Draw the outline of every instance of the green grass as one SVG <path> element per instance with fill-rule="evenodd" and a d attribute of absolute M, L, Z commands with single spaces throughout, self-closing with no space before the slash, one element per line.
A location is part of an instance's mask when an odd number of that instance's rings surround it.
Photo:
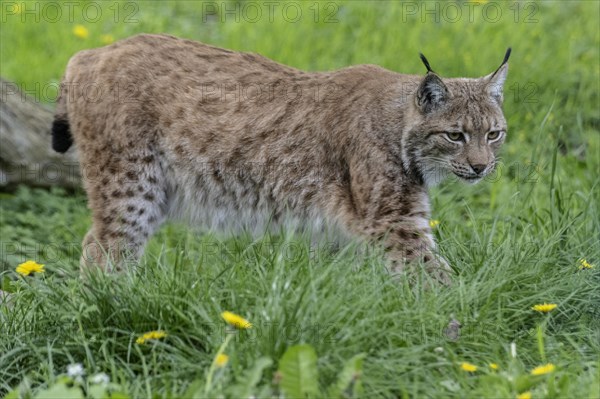
<path fill-rule="evenodd" d="M 379 254 L 356 255 L 351 246 L 336 253 L 311 249 L 308 239 L 285 234 L 257 238 L 199 235 L 177 225 L 166 226 L 153 238 L 139 267 L 117 276 L 94 276 L 82 281 L 78 273 L 79 244 L 90 223 L 84 195 L 20 188 L 17 192 L 0 194 L 0 272 L 4 289 L 15 291 L 9 306 L 0 304 L 0 396 L 24 381 L 37 389 L 53 384 L 70 363 L 83 363 L 88 373 L 105 372 L 132 397 L 180 397 L 194 380 L 204 381 L 214 355 L 226 336 L 220 313 L 228 309 L 247 317 L 255 327 L 236 336 L 226 349 L 231 361 L 217 376 L 209 396 L 232 396 L 231 384 L 239 383 L 261 356 L 272 359 L 254 392 L 262 397 L 278 393 L 279 361 L 289 346 L 310 343 L 318 354 L 318 377 L 322 390 L 333 383 L 347 360 L 360 353 L 366 354 L 361 377 L 363 397 L 462 397 L 513 398 L 518 393 L 508 376 L 524 378 L 537 364 L 554 363 L 557 370 L 531 388 L 534 397 L 600 397 L 600 312 L 600 204 L 599 2 L 521 2 L 516 23 L 514 2 L 502 4 L 502 18 L 494 24 L 477 12 L 470 23 L 463 4 L 463 17 L 454 23 L 413 16 L 402 2 L 343 2 L 333 9 L 321 2 L 318 23 L 308 2 L 302 5 L 303 17 L 298 23 L 286 22 L 277 11 L 272 24 L 265 15 L 257 23 L 222 21 L 212 17 L 204 23 L 199 2 L 138 2 L 137 23 L 114 22 L 114 2 L 104 2 L 102 18 L 96 23 L 85 22 L 77 5 L 74 22 L 23 21 L 7 12 L 3 1 L 0 46 L 1 75 L 22 85 L 49 103 L 69 57 L 78 50 L 101 45 L 102 33 L 121 38 L 140 32 L 166 32 L 230 48 L 258 52 L 288 65 L 311 70 L 328 70 L 358 63 L 373 63 L 404 73 L 424 73 L 417 52 L 426 53 L 434 69 L 444 76 L 477 76 L 489 73 L 498 65 L 507 46 L 514 47 L 505 94 L 505 112 L 510 126 L 498 178 L 471 187 L 449 181 L 431 192 L 435 219 L 442 221 L 436 232 L 442 254 L 457 271 L 454 287 L 427 289 L 391 279 Z M 13 269 L 27 258 L 46 264 L 45 275 L 23 279 Z M 135 345 L 139 333 L 162 328 L 169 337 L 151 345 Z M 461 338 L 454 343 L 441 333 L 452 317 L 463 323 Z M 559 304 L 549 315 L 537 314 L 530 307 L 545 302 Z M 76 38 L 71 31 L 76 24 L 84 24 L 91 33 L 87 39 Z M 480 367 L 474 374 L 461 370 L 459 363 L 467 361 Z M 596 265 L 595 270 L 577 270 L 580 257 Z M 324 23 L 326 13 L 336 9 L 337 23 Z M 510 342 L 516 342 L 517 359 L 510 357 Z M 500 369 L 492 374 L 487 364 L 497 363 Z M 119 3 L 121 13 L 131 10 Z"/>

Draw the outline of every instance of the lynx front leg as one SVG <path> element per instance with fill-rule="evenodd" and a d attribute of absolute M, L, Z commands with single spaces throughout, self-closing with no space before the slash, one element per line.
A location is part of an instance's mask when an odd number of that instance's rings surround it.
<path fill-rule="evenodd" d="M 382 239 L 385 246 L 392 271 L 399 272 L 403 272 L 409 263 L 420 261 L 424 262 L 425 269 L 430 276 L 437 281 L 445 285 L 451 285 L 451 269 L 446 261 L 436 253 L 436 246 L 426 218 L 414 217 L 406 217 L 401 221 L 395 223 L 387 229 L 385 234 Z"/>
<path fill-rule="evenodd" d="M 437 255 L 435 244 L 429 223 L 429 200 L 426 190 L 420 186 L 411 187 L 393 179 L 384 178 L 362 187 L 356 185 L 349 203 L 347 214 L 353 216 L 345 218 L 358 221 L 352 225 L 355 232 L 371 241 L 382 243 L 386 249 L 391 271 L 400 272 L 405 270 L 410 262 L 423 261 L 429 275 L 442 284 L 449 285 L 450 281 L 451 270 L 446 261 Z"/>

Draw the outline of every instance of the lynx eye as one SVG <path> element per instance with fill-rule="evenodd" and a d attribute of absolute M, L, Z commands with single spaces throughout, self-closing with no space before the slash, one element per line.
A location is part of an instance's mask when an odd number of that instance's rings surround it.
<path fill-rule="evenodd" d="M 498 139 L 501 135 L 502 132 L 500 131 L 492 131 L 488 133 L 487 136 L 488 141 L 494 141 Z"/>
<path fill-rule="evenodd" d="M 464 137 L 463 133 L 455 132 L 448 132 L 447 131 L 446 136 L 450 141 L 457 142 L 459 142 L 464 141 Z"/>

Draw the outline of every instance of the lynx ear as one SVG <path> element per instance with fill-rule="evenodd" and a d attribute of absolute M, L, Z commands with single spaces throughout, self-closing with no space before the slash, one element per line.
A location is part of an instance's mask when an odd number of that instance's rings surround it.
<path fill-rule="evenodd" d="M 446 86 L 441 79 L 434 72 L 428 72 L 418 88 L 416 95 L 416 106 L 425 114 L 430 113 L 440 108 L 446 101 L 449 97 L 449 92 Z"/>
<path fill-rule="evenodd" d="M 503 61 L 499 68 L 492 74 L 485 77 L 486 83 L 485 87 L 487 92 L 490 96 L 494 98 L 501 104 L 503 100 L 503 89 L 506 79 L 508 71 L 508 63 L 507 63 L 511 53 L 511 48 L 508 48 Z"/>

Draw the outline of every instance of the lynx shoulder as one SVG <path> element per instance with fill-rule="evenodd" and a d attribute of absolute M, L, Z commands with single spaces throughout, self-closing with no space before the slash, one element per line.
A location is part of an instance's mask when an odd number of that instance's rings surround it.
<path fill-rule="evenodd" d="M 287 224 L 298 226 L 310 221 L 316 230 L 334 225 L 352 237 L 385 245 L 392 269 L 401 270 L 410 260 L 423 259 L 434 277 L 448 283 L 448 266 L 437 256 L 428 221 L 430 212 L 427 188 L 450 174 L 469 182 L 479 181 L 494 169 L 497 153 L 508 129 L 502 110 L 502 88 L 508 71 L 507 58 L 495 72 L 480 78 L 440 78 L 422 56 L 428 71 L 424 76 L 398 74 L 376 66 L 360 65 L 329 72 L 306 72 L 283 65 L 256 54 L 231 51 L 166 35 L 139 35 L 102 48 L 79 52 L 70 60 L 63 78 L 53 130 L 53 148 L 65 153 L 73 142 L 77 148 L 94 223 L 84 240 L 83 265 L 106 267 L 107 253 L 119 265 L 125 255 L 138 258 L 148 239 L 166 219 L 182 218 L 195 225 L 224 229 L 251 228 L 258 231 Z"/>

